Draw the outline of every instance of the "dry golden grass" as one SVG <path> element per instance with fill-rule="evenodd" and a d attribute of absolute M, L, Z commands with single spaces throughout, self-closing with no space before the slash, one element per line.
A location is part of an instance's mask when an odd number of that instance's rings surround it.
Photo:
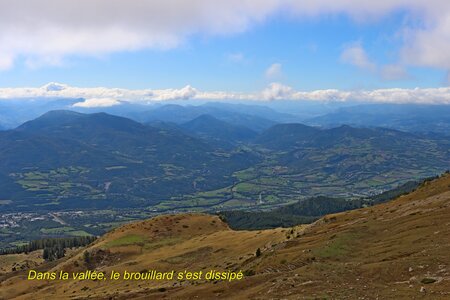
<path fill-rule="evenodd" d="M 0 299 L 43 299 L 51 295 L 59 299 L 157 299 L 163 297 L 170 299 L 211 299 L 219 297 L 225 299 L 419 299 L 450 299 L 450 176 L 446 175 L 425 185 L 413 193 L 381 205 L 327 216 L 308 226 L 258 231 L 234 231 L 214 216 L 195 214 L 161 216 L 150 220 L 126 225 L 107 234 L 87 250 L 93 256 L 89 267 L 83 262 L 83 250 L 54 266 L 48 265 L 49 270 L 80 271 L 90 267 L 100 271 L 140 271 L 154 269 L 162 271 L 203 270 L 253 270 L 256 274 L 234 282 L 179 281 L 161 282 L 99 281 L 77 282 L 73 281 L 33 282 L 24 280 L 25 272 L 6 279 L 0 284 Z M 263 254 L 259 257 L 255 256 L 256 248 L 261 248 Z"/>
<path fill-rule="evenodd" d="M 16 271 L 29 268 L 34 267 L 41 265 L 44 261 L 42 257 L 42 250 L 38 251 L 35 251 L 31 253 L 27 254 L 16 254 L 6 255 L 0 256 L 0 276 L 6 274 Z"/>

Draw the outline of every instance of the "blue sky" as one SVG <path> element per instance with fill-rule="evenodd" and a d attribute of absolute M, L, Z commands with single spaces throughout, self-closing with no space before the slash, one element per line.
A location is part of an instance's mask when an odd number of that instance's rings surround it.
<path fill-rule="evenodd" d="M 187 6 L 186 2 L 174 0 L 168 1 L 179 4 L 180 10 L 175 10 L 163 1 L 140 1 L 119 2 L 119 9 L 113 11 L 105 0 L 79 2 L 68 0 L 60 2 L 73 5 L 70 11 L 63 6 L 51 7 L 52 1 L 38 0 L 39 8 L 26 7 L 24 0 L 17 0 L 24 5 L 19 8 L 1 4 L 6 20 L 0 22 L 0 41 L 5 41 L 0 48 L 0 88 L 40 87 L 49 82 L 59 82 L 72 86 L 88 88 L 101 87 L 132 89 L 180 89 L 188 85 L 202 91 L 215 91 L 249 93 L 261 91 L 275 82 L 296 91 L 308 91 L 334 89 L 346 91 L 388 89 L 440 88 L 448 86 L 450 64 L 448 35 L 450 31 L 446 22 L 450 15 L 450 6 L 439 0 L 421 1 L 413 0 L 409 6 L 402 1 L 341 1 L 318 1 L 316 5 L 303 1 L 266 0 L 262 1 L 218 1 L 217 8 L 209 2 L 200 0 Z M 82 13 L 89 10 L 88 3 L 100 10 L 91 15 Z M 162 16 L 152 21 L 150 14 L 155 12 Z M 12 11 L 17 14 L 17 18 L 6 18 Z M 27 27 L 25 20 L 37 20 Z M 261 7 L 251 6 L 252 3 L 259 3 Z M 121 10 L 127 10 L 128 14 L 120 14 Z M 437 47 L 427 47 L 433 42 Z M 55 11 L 62 15 L 55 17 Z"/>

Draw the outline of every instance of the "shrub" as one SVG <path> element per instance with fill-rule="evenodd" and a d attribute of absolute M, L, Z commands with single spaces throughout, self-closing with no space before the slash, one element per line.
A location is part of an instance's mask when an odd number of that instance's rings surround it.
<path fill-rule="evenodd" d="M 248 270 L 246 270 L 243 272 L 244 276 L 252 276 L 256 274 L 256 272 L 254 270 L 250 269 Z"/>

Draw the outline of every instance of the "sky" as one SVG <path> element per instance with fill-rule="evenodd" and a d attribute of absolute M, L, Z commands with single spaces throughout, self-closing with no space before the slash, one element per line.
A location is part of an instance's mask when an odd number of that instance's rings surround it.
<path fill-rule="evenodd" d="M 446 0 L 252 0 L 209 1 L 205 0 L 16 0 L 0 0 L 0 98 L 41 97 L 81 97 L 87 99 L 78 106 L 102 106 L 119 105 L 121 100 L 140 101 L 156 101 L 197 98 L 201 99 L 296 100 L 339 101 L 355 100 L 379 102 L 450 103 L 450 1 Z"/>

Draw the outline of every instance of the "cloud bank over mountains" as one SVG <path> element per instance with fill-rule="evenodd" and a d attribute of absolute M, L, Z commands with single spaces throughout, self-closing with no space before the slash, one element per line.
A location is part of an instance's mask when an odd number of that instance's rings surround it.
<path fill-rule="evenodd" d="M 7 101 L 11 99 L 69 98 L 74 99 L 80 98 L 79 102 L 75 103 L 73 107 L 107 107 L 119 105 L 125 102 L 145 104 L 177 100 L 204 100 L 227 101 L 239 100 L 244 101 L 274 101 L 281 100 L 304 101 L 337 102 L 344 102 L 348 101 L 382 103 L 406 103 L 429 104 L 450 104 L 450 87 L 405 89 L 397 88 L 370 90 L 345 91 L 334 89 L 307 91 L 299 91 L 280 83 L 272 83 L 262 91 L 251 93 L 244 93 L 221 91 L 201 91 L 188 85 L 179 89 L 130 89 L 97 87 L 93 88 L 73 87 L 65 84 L 55 83 L 50 83 L 41 87 L 33 88 L 0 88 L 0 101 Z"/>
<path fill-rule="evenodd" d="M 69 56 L 101 56 L 116 52 L 146 49 L 172 49 L 182 44 L 190 37 L 196 35 L 204 36 L 227 35 L 244 32 L 276 15 L 282 14 L 296 19 L 319 18 L 325 15 L 348 15 L 357 22 L 380 22 L 383 17 L 400 11 L 407 14 L 407 22 L 398 30 L 403 42 L 397 64 L 430 67 L 450 71 L 450 0 L 341 0 L 318 0 L 314 1 L 300 0 L 234 0 L 220 1 L 198 0 L 189 1 L 179 0 L 32 0 L 0 0 L 0 69 L 11 69 L 19 60 L 31 67 L 62 64 Z M 347 60 L 370 67 L 355 47 L 356 61 L 348 56 Z"/>

